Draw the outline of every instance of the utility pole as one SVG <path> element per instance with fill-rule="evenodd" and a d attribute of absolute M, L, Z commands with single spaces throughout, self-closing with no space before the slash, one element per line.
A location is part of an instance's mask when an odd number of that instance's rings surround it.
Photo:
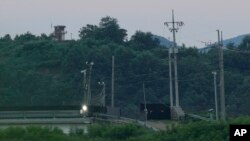
<path fill-rule="evenodd" d="M 226 119 L 225 103 L 225 98 L 224 83 L 224 70 L 223 55 L 223 43 L 222 30 L 221 32 L 221 36 L 220 34 L 220 30 L 217 30 L 218 34 L 218 41 L 219 57 L 219 61 L 220 77 L 220 100 L 221 120 L 225 121 Z"/>
<path fill-rule="evenodd" d="M 83 84 L 84 96 L 84 100 L 83 104 L 86 105 L 88 100 L 86 99 L 88 99 L 87 96 L 87 90 L 86 77 L 86 71 L 88 70 L 85 69 L 80 72 L 83 73 Z"/>
<path fill-rule="evenodd" d="M 214 76 L 214 90 L 215 104 L 215 109 L 216 119 L 218 122 L 219 119 L 219 117 L 218 114 L 219 116 L 218 111 L 218 103 L 217 96 L 218 98 L 217 93 L 217 84 L 216 75 L 217 75 L 216 71 L 213 71 L 212 73 Z"/>
<path fill-rule="evenodd" d="M 111 95 L 111 106 L 113 109 L 114 105 L 114 63 L 115 59 L 113 55 L 112 58 L 112 80 L 111 84 L 112 82 Z"/>
<path fill-rule="evenodd" d="M 144 105 L 145 119 L 145 127 L 147 123 L 147 115 L 148 113 L 146 105 L 146 98 L 145 89 L 145 85 L 143 81 L 143 87 L 144 101 Z"/>
<path fill-rule="evenodd" d="M 88 86 L 88 98 L 87 105 L 90 105 L 91 103 L 91 77 L 92 71 L 92 67 L 94 64 L 94 62 L 89 62 L 91 63 L 87 62 L 86 63 L 89 67 L 89 73 Z"/>
<path fill-rule="evenodd" d="M 163 23 L 167 26 L 169 25 L 167 24 L 172 24 L 172 27 L 168 29 L 173 33 L 173 46 L 174 62 L 174 72 L 175 78 L 174 76 L 175 84 L 175 94 L 176 100 L 175 98 L 176 102 L 176 107 L 180 107 L 179 101 L 179 97 L 178 82 L 177 66 L 177 55 L 176 55 L 178 52 L 178 50 L 176 42 L 176 36 L 175 38 L 176 33 L 179 29 L 178 27 L 182 26 L 185 24 L 181 21 L 175 21 L 174 16 L 174 12 L 172 9 L 172 20 L 171 22 L 167 22 Z"/>
<path fill-rule="evenodd" d="M 174 108 L 173 107 L 173 89 L 172 82 L 173 84 L 172 77 L 172 62 L 171 51 L 173 50 L 172 45 L 169 49 L 169 79 L 170 93 L 170 109 Z"/>

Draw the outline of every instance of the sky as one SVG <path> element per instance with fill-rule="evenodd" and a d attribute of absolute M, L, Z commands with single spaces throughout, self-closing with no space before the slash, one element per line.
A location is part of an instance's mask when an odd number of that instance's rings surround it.
<path fill-rule="evenodd" d="M 159 35 L 172 40 L 172 34 L 164 24 L 165 21 L 171 21 L 171 11 L 174 10 L 175 14 L 175 19 L 179 21 L 183 21 L 185 25 L 179 29 L 176 39 L 178 44 L 184 43 L 188 46 L 192 46 L 201 47 L 205 45 L 200 42 L 215 42 L 217 39 L 217 34 L 216 30 L 219 29 L 223 31 L 224 39 L 234 37 L 243 34 L 250 33 L 250 20 L 249 16 L 250 10 L 249 6 L 250 2 L 249 0 L 0 0 L 0 37 L 9 34 L 13 37 L 17 34 L 25 33 L 28 31 L 39 36 L 42 33 L 50 34 L 52 32 L 51 25 L 66 25 L 67 34 L 66 38 L 71 39 L 71 34 L 74 39 L 78 39 L 78 30 L 87 24 L 93 24 L 97 25 L 102 17 L 110 16 L 118 19 L 118 22 L 121 28 L 128 30 L 129 37 L 139 30 L 146 32 L 151 32 L 154 34 Z"/>

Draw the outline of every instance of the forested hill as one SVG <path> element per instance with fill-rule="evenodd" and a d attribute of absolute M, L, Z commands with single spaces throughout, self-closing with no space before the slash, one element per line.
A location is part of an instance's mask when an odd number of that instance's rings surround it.
<path fill-rule="evenodd" d="M 92 76 L 92 92 L 93 96 L 100 92 L 101 87 L 97 82 L 102 81 L 106 82 L 107 104 L 110 104 L 111 70 L 111 56 L 115 55 L 115 105 L 121 107 L 125 111 L 132 111 L 137 108 L 143 100 L 142 85 L 143 81 L 145 81 L 147 101 L 153 103 L 169 103 L 168 57 L 168 50 L 159 44 L 159 40 L 152 38 L 154 34 L 138 31 L 132 36 L 130 40 L 127 40 L 127 31 L 120 27 L 116 19 L 109 17 L 103 17 L 98 25 L 87 25 L 80 29 L 79 35 L 80 39 L 76 40 L 58 42 L 52 40 L 51 36 L 43 34 L 40 36 L 36 36 L 30 33 L 26 33 L 12 38 L 8 35 L 0 38 L 0 106 L 13 106 L 74 105 L 82 104 L 83 98 L 83 76 L 80 71 L 87 68 L 86 61 L 94 61 Z M 185 111 L 194 113 L 203 112 L 214 107 L 214 92 L 212 71 L 218 70 L 218 54 L 215 48 L 206 53 L 201 53 L 195 48 L 181 47 L 178 56 L 179 90 L 181 99 L 180 103 Z M 229 50 L 225 50 L 225 83 L 226 105 L 227 111 L 229 115 L 250 115 L 250 57 L 249 48 L 247 44 L 250 40 L 247 36 L 239 47 L 237 51 Z"/>

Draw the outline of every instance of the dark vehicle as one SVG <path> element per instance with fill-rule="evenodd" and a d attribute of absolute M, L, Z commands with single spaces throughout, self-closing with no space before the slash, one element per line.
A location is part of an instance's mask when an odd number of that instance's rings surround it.
<path fill-rule="evenodd" d="M 146 104 L 147 112 L 148 112 L 147 117 L 147 119 L 170 119 L 171 115 L 170 111 L 170 107 L 169 105 L 161 104 Z M 140 110 L 141 114 L 144 114 L 145 113 L 144 109 L 145 111 L 145 106 L 144 104 L 140 104 Z"/>

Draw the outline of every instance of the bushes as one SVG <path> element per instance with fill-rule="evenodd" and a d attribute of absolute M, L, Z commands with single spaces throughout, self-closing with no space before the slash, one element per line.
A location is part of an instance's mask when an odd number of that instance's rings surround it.
<path fill-rule="evenodd" d="M 193 122 L 195 123 L 190 123 L 182 126 L 181 128 L 177 128 L 171 131 L 166 132 L 166 134 L 163 138 L 168 141 L 168 140 L 175 141 L 173 140 L 180 141 L 178 140 L 195 141 L 226 141 L 228 137 L 227 136 L 229 135 L 227 125 L 223 123 L 219 123 L 201 122 Z"/>
<path fill-rule="evenodd" d="M 88 127 L 88 134 L 85 134 L 83 130 L 79 129 L 73 130 L 72 129 L 69 135 L 65 134 L 61 130 L 57 128 L 53 128 L 45 127 L 46 128 L 38 127 L 28 127 L 24 128 L 12 127 L 5 129 L 0 130 L 0 141 L 184 141 L 182 140 L 189 141 L 229 141 L 229 123 L 238 124 L 250 124 L 250 117 L 242 117 L 234 119 L 230 119 L 228 123 L 218 122 L 193 122 L 182 124 L 172 129 L 167 131 L 155 132 L 145 128 L 130 124 L 119 125 L 103 124 L 93 124 Z"/>
<path fill-rule="evenodd" d="M 123 140 L 134 140 L 141 139 L 145 136 L 148 131 L 145 129 L 141 127 L 139 127 L 135 125 L 107 125 L 95 124 L 88 127 L 88 134 L 84 134 L 84 131 L 80 129 L 72 130 L 71 131 L 69 135 L 63 133 L 61 129 L 55 128 L 45 127 L 33 126 L 29 126 L 24 128 L 18 127 L 11 127 L 4 129 L 0 130 L 0 141 L 81 141 L 85 140 L 90 141 L 103 141 L 118 140 L 116 141 Z"/>
<path fill-rule="evenodd" d="M 145 134 L 146 132 L 147 131 L 143 128 L 137 126 L 135 125 L 130 124 L 126 125 L 94 125 L 89 127 L 89 131 L 88 133 L 89 137 L 98 137 L 112 139 L 121 140 L 125 140 L 132 137 L 137 137 Z"/>
<path fill-rule="evenodd" d="M 0 140 L 7 141 L 5 140 L 16 141 L 68 141 L 68 139 L 67 137 L 60 129 L 56 128 L 50 128 L 46 127 L 46 128 L 32 126 L 30 127 L 23 128 L 19 127 L 11 127 L 1 130 L 0 131 Z"/>

